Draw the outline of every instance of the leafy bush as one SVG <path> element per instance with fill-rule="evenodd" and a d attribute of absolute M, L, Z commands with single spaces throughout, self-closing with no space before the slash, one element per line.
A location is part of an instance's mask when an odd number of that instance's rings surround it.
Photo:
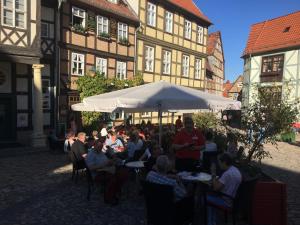
<path fill-rule="evenodd" d="M 218 119 L 216 114 L 212 112 L 202 112 L 200 113 L 194 114 L 193 117 L 194 122 L 197 128 L 202 129 L 200 130 L 215 129 L 220 123 L 220 119 Z"/>
<path fill-rule="evenodd" d="M 78 90 L 80 92 L 80 96 L 81 102 L 85 98 L 90 96 L 97 95 L 108 92 L 122 89 L 126 88 L 140 85 L 144 83 L 142 75 L 138 74 L 131 79 L 125 80 L 121 80 L 114 78 L 113 79 L 104 77 L 104 74 L 99 74 L 101 73 L 97 72 L 93 75 L 89 74 L 81 77 L 77 80 Z M 98 125 L 102 118 L 101 113 L 95 112 L 82 112 L 82 119 L 83 125 L 86 129 L 90 130 L 94 129 L 98 129 Z"/>

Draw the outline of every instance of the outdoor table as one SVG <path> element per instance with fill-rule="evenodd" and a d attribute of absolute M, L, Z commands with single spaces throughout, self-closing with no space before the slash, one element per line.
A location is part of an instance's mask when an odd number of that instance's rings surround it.
<path fill-rule="evenodd" d="M 210 174 L 202 172 L 196 173 L 183 171 L 183 172 L 178 173 L 178 175 L 183 181 L 188 182 L 195 183 L 197 188 L 196 187 L 195 196 L 195 215 L 198 215 L 197 212 L 201 207 L 201 202 L 198 197 L 201 196 L 203 199 L 203 205 L 206 206 L 206 192 L 208 188 L 209 185 L 211 185 L 212 176 Z M 206 225 L 207 223 L 207 212 L 206 207 L 203 207 L 204 211 L 204 224 Z M 196 220 L 199 223 L 198 217 Z"/>
<path fill-rule="evenodd" d="M 131 161 L 133 162 L 128 162 L 124 165 L 129 168 L 134 169 L 135 173 L 136 173 L 136 177 L 135 181 L 137 186 L 137 191 L 139 188 L 139 177 L 141 169 L 145 167 L 144 164 L 145 161 Z"/>

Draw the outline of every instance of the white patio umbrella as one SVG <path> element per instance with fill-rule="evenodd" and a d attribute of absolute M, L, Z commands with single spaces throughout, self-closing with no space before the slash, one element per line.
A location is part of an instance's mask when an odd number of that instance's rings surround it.
<path fill-rule="evenodd" d="M 78 111 L 112 112 L 116 110 L 123 110 L 126 112 L 140 112 L 155 111 L 159 112 L 160 121 L 160 143 L 161 141 L 161 126 L 162 118 L 161 116 L 162 112 L 173 110 L 196 109 L 225 109 L 234 107 L 240 109 L 241 103 L 233 100 L 190 88 L 169 83 L 165 81 L 156 82 L 120 90 L 94 96 L 88 97 L 83 99 L 83 103 L 72 105 L 72 110 Z"/>

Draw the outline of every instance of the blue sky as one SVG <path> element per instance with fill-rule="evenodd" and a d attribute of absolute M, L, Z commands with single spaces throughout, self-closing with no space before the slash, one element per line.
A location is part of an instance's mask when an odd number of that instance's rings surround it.
<path fill-rule="evenodd" d="M 229 79 L 229 80 L 234 81 L 238 75 L 243 73 L 243 61 L 240 57 L 246 45 L 247 40 L 251 25 L 255 23 L 260 22 L 277 17 L 291 13 L 296 11 L 300 11 L 300 0 L 194 0 L 194 1 L 202 11 L 214 24 L 209 28 L 209 32 L 213 32 L 219 30 L 221 31 L 224 51 L 225 55 L 225 80 Z"/>

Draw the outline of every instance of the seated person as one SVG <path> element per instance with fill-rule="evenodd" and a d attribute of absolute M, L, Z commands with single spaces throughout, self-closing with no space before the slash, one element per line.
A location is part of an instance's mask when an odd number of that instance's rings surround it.
<path fill-rule="evenodd" d="M 118 203 L 118 196 L 120 193 L 123 183 L 127 180 L 128 176 L 127 171 L 123 170 L 116 170 L 115 163 L 115 159 L 108 159 L 102 151 L 104 140 L 106 139 L 100 138 L 95 143 L 94 147 L 88 154 L 86 158 L 86 164 L 91 172 L 92 177 L 95 181 L 106 185 L 105 186 L 104 198 L 105 202 L 114 205 Z"/>
<path fill-rule="evenodd" d="M 143 155 L 141 156 L 139 160 L 142 161 L 147 161 L 144 164 L 147 172 L 151 171 L 156 162 L 156 160 L 162 153 L 161 149 L 159 145 L 156 141 L 153 141 L 150 145 L 145 151 Z"/>
<path fill-rule="evenodd" d="M 73 143 L 71 147 L 71 151 L 75 153 L 76 157 L 79 162 L 79 166 L 80 168 L 84 168 L 84 161 L 83 161 L 87 154 L 87 150 L 85 146 L 86 134 L 83 132 L 79 132 L 77 136 L 77 140 Z"/>
<path fill-rule="evenodd" d="M 95 141 L 99 139 L 98 135 L 98 131 L 94 130 L 95 131 L 92 131 L 91 135 L 88 140 L 88 144 L 87 144 L 89 149 L 92 148 L 95 142 Z"/>
<path fill-rule="evenodd" d="M 221 169 L 225 170 L 225 171 L 219 179 L 216 178 L 216 172 L 213 168 L 211 172 L 212 176 L 212 186 L 214 190 L 214 191 L 218 191 L 223 193 L 234 198 L 238 189 L 239 186 L 242 180 L 242 177 L 240 172 L 236 167 L 232 165 L 233 161 L 230 155 L 226 153 L 220 156 L 219 160 Z M 208 194 L 207 197 L 207 202 L 216 205 L 223 207 L 231 207 L 232 203 L 230 198 Z M 208 225 L 215 225 L 216 223 L 216 213 L 213 207 L 208 207 Z"/>
<path fill-rule="evenodd" d="M 118 139 L 116 133 L 113 131 L 109 131 L 108 134 L 108 138 L 107 138 L 103 147 L 103 151 L 109 155 L 110 156 L 114 155 L 116 153 L 125 151 L 124 150 L 124 146 L 122 142 Z"/>
<path fill-rule="evenodd" d="M 75 141 L 75 133 L 74 135 L 73 131 L 69 131 L 67 135 L 66 134 L 66 138 L 64 144 L 64 152 L 67 153 L 71 151 L 71 147 Z"/>
<path fill-rule="evenodd" d="M 132 159 L 134 156 L 136 151 L 137 151 L 141 150 L 143 146 L 143 142 L 139 137 L 138 133 L 137 132 L 133 132 L 130 136 L 130 138 L 127 145 L 128 157 L 130 159 Z"/>
<path fill-rule="evenodd" d="M 213 138 L 213 134 L 211 132 L 207 132 L 205 137 L 206 139 L 205 146 L 205 150 L 203 151 L 208 152 L 216 152 L 217 150 L 217 146 L 215 142 L 214 144 Z"/>
<path fill-rule="evenodd" d="M 176 214 L 176 224 L 182 224 L 187 221 L 191 221 L 193 217 L 193 208 L 194 206 L 193 201 L 193 197 L 189 197 L 185 188 L 183 184 L 178 177 L 173 176 L 175 175 L 167 175 L 171 167 L 170 161 L 166 155 L 162 155 L 157 158 L 155 166 L 157 171 L 150 171 L 147 176 L 146 180 L 153 183 L 172 186 L 174 191 L 174 198 Z"/>
<path fill-rule="evenodd" d="M 238 144 L 237 139 L 231 132 L 230 134 L 229 132 L 228 137 L 227 152 L 230 156 L 234 158 L 235 157 L 236 157 L 238 150 Z"/>

